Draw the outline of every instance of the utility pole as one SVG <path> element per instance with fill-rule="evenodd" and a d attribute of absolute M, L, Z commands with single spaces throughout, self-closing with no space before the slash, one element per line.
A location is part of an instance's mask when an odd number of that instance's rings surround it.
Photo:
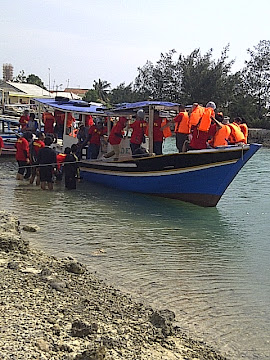
<path fill-rule="evenodd" d="M 48 68 L 49 72 L 49 93 L 50 91 L 50 68 Z"/>

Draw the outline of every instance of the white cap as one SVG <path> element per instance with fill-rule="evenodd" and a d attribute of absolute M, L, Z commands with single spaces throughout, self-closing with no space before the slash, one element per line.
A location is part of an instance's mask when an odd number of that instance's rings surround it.
<path fill-rule="evenodd" d="M 145 113 L 143 109 L 141 109 L 137 111 L 137 117 L 141 119 L 144 119 L 145 115 Z"/>
<path fill-rule="evenodd" d="M 216 109 L 216 105 L 213 101 L 209 101 L 206 105 L 206 108 L 212 108 L 214 111 Z"/>

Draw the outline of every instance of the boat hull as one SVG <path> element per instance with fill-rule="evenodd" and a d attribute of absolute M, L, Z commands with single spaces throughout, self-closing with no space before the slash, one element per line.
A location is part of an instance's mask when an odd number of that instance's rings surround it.
<path fill-rule="evenodd" d="M 0 135 L 3 138 L 4 146 L 2 149 L 2 153 L 1 156 L 15 156 L 16 152 L 15 144 L 17 140 L 17 138 L 13 136 L 11 137 L 4 135 Z"/>
<path fill-rule="evenodd" d="M 216 206 L 226 189 L 237 174 L 244 165 L 254 154 L 260 148 L 260 144 L 252 144 L 242 147 L 236 147 L 221 149 L 215 149 L 177 154 L 172 154 L 114 163 L 105 163 L 101 161 L 83 161 L 81 164 L 81 174 L 84 179 L 88 181 L 98 183 L 121 190 L 147 194 L 180 200 L 196 204 L 202 206 Z"/>

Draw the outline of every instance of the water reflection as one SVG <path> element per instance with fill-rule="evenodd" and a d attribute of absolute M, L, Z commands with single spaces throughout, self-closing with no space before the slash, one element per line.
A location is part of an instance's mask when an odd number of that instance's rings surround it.
<path fill-rule="evenodd" d="M 120 192 L 97 185 L 80 182 L 77 191 L 65 191 L 62 185 L 57 185 L 54 192 L 42 192 L 37 187 L 15 181 L 16 165 L 6 162 L 1 162 L 0 181 L 0 195 L 1 207 L 14 212 L 24 222 L 37 223 L 40 227 L 38 234 L 29 234 L 33 243 L 52 254 L 60 256 L 73 255 L 88 264 L 89 268 L 111 281 L 118 287 L 129 291 L 140 300 L 145 299 L 155 306 L 162 308 L 167 307 L 175 311 L 181 327 L 216 346 L 236 359 L 243 357 L 252 360 L 256 356 L 263 360 L 270 357 L 267 339 L 269 332 L 269 263 L 268 255 L 270 250 L 268 241 L 269 227 L 267 195 L 270 191 L 268 183 L 268 156 L 260 156 L 260 174 L 257 173 L 258 162 L 251 162 L 235 180 L 217 208 L 201 208 L 194 205 L 150 196 Z M 247 177 L 252 191 L 247 189 Z M 256 230 L 259 223 L 260 235 Z"/>

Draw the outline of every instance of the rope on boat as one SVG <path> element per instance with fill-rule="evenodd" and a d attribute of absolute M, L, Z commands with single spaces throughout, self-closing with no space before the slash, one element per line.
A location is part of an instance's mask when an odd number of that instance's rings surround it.
<path fill-rule="evenodd" d="M 18 167 L 20 168 L 28 168 L 41 167 L 52 166 L 56 166 L 68 164 L 75 164 L 75 163 L 79 165 L 80 161 L 73 161 L 71 162 L 65 162 L 58 164 L 60 163 L 54 163 L 40 164 L 36 164 L 21 166 Z"/>

